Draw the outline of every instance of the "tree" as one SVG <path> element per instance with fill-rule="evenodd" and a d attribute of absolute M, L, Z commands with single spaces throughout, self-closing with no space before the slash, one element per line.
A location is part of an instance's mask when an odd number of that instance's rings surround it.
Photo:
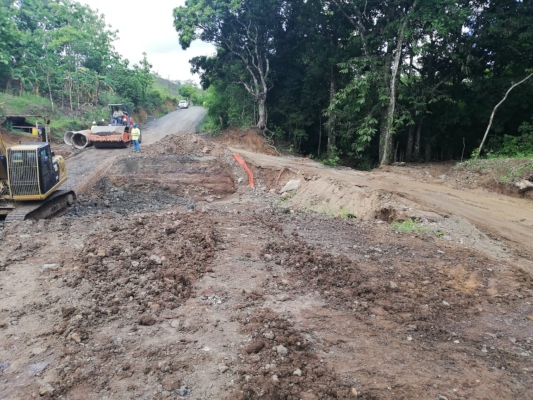
<path fill-rule="evenodd" d="M 258 114 L 257 127 L 264 130 L 267 126 L 267 113 L 266 104 L 268 91 L 271 87 L 269 79 L 271 59 L 275 53 L 275 43 L 276 33 L 281 30 L 284 22 L 284 9 L 289 6 L 286 2 L 279 0 L 246 0 L 242 1 L 230 0 L 188 0 L 185 6 L 181 6 L 174 9 L 174 25 L 180 36 L 179 40 L 183 49 L 187 49 L 193 40 L 198 38 L 203 41 L 215 44 L 219 49 L 232 55 L 232 63 L 240 66 L 232 71 L 234 82 L 243 86 L 258 105 Z"/>
<path fill-rule="evenodd" d="M 13 17 L 11 10 L 2 6 L 0 9 L 0 36 L 3 40 L 0 40 L 0 64 L 6 65 L 10 64 L 10 62 L 12 55 L 13 47 L 17 42 L 19 38 L 20 34 L 15 25 L 12 19 Z"/>
<path fill-rule="evenodd" d="M 516 87 L 527 81 L 527 80 L 533 76 L 533 73 L 530 74 L 520 81 L 514 84 L 506 91 L 505 95 L 501 101 L 495 106 L 491 114 L 489 122 L 476 156 L 476 158 L 480 156 L 484 143 L 487 137 L 491 127 L 493 120 L 495 114 L 500 105 L 506 100 L 510 92 Z"/>
<path fill-rule="evenodd" d="M 140 62 L 140 66 L 134 65 L 134 71 L 141 88 L 141 100 L 144 101 L 146 100 L 149 89 L 153 86 L 154 79 L 150 72 L 152 65 L 148 62 L 147 58 L 147 54 L 143 51 L 143 58 Z"/>

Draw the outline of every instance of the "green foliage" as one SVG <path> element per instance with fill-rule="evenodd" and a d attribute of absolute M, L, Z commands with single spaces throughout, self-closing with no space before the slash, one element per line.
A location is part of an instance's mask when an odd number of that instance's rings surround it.
<path fill-rule="evenodd" d="M 226 85 L 224 90 L 214 83 L 206 92 L 204 104 L 207 109 L 207 118 L 204 126 L 210 131 L 215 131 L 229 127 L 227 126 L 244 127 L 253 125 L 252 115 L 254 107 L 253 103 L 243 88 L 239 86 L 230 85 Z"/>
<path fill-rule="evenodd" d="M 178 99 L 179 95 L 179 89 L 181 85 L 180 82 L 168 80 L 155 74 L 154 79 L 154 87 L 163 97 L 174 98 Z"/>
<path fill-rule="evenodd" d="M 48 116 L 52 114 L 52 110 L 50 100 L 36 95 L 26 93 L 20 96 L 16 96 L 0 92 L 0 104 L 3 104 L 4 113 L 7 115 L 28 114 L 41 115 Z"/>
<path fill-rule="evenodd" d="M 395 221 L 392 225 L 392 229 L 398 232 L 405 233 L 419 233 L 432 234 L 438 237 L 444 236 L 442 235 L 446 234 L 442 231 L 437 230 L 433 230 L 427 226 L 421 224 L 410 218 L 404 221 Z"/>
<path fill-rule="evenodd" d="M 375 168 L 379 166 L 378 162 L 367 155 L 366 156 L 362 156 L 355 158 L 354 162 L 355 164 L 355 168 L 359 170 L 366 171 L 370 171 Z"/>
<path fill-rule="evenodd" d="M 26 1 L 4 0 L 0 9 L 0 82 L 0 89 L 4 89 L 9 93 L 22 96 L 30 93 L 45 96 L 50 103 L 51 113 L 59 107 L 80 118 L 100 116 L 91 110 L 111 100 L 130 103 L 136 111 L 143 109 L 152 112 L 162 106 L 167 96 L 162 96 L 154 87 L 154 77 L 151 71 L 151 66 L 145 53 L 139 64 L 131 66 L 116 53 L 113 46 L 117 33 L 107 25 L 103 17 L 89 7 L 72 0 L 51 1 L 47 0 L 30 0 Z M 13 100 L 12 108 L 17 108 L 17 102 Z"/>
<path fill-rule="evenodd" d="M 340 210 L 332 210 L 328 205 L 324 205 L 318 208 L 314 206 L 310 200 L 307 200 L 305 206 L 307 209 L 325 214 L 332 217 L 338 217 L 346 219 L 356 219 L 357 217 L 347 206 L 343 206 Z"/>
<path fill-rule="evenodd" d="M 426 228 L 419 224 L 414 220 L 410 218 L 402 222 L 396 221 L 392 224 L 392 229 L 402 233 L 409 232 L 421 232 L 425 230 L 425 229 Z"/>
<path fill-rule="evenodd" d="M 518 129 L 520 134 L 515 136 L 505 134 L 502 136 L 496 136 L 491 138 L 488 143 L 486 157 L 489 158 L 524 158 L 533 157 L 533 124 L 529 122 L 524 122 Z"/>
<path fill-rule="evenodd" d="M 195 90 L 196 89 L 189 85 L 184 85 L 179 88 L 179 94 L 182 98 L 186 99 L 189 99 L 195 91 Z"/>
<path fill-rule="evenodd" d="M 322 159 L 318 160 L 323 164 L 329 166 L 337 166 L 339 162 L 340 158 L 338 150 L 336 147 L 333 146 L 329 149 L 332 149 L 330 153 L 325 155 Z"/>
<path fill-rule="evenodd" d="M 350 219 L 355 219 L 356 217 L 357 216 L 353 213 L 352 213 L 350 209 L 345 206 L 340 210 L 339 215 L 341 218 Z"/>
<path fill-rule="evenodd" d="M 19 42 L 20 38 L 20 33 L 13 22 L 12 10 L 2 6 L 0 6 L 0 37 L 2 38 L 0 41 L 0 65 L 5 66 L 9 64 L 11 55 L 13 51 L 13 46 Z"/>
<path fill-rule="evenodd" d="M 492 176 L 494 181 L 504 183 L 513 183 L 528 178 L 533 175 L 533 157 L 525 158 L 503 158 L 475 159 L 473 158 L 462 163 L 458 163 L 454 168 L 455 171 L 477 171 L 483 174 Z"/>
<path fill-rule="evenodd" d="M 250 83 L 246 64 L 236 49 L 245 49 L 243 32 L 247 26 L 257 29 L 262 45 L 260 55 L 268 55 L 270 73 L 267 80 L 268 127 L 277 127 L 284 133 L 280 139 L 305 154 L 312 153 L 323 158 L 328 146 L 335 146 L 351 166 L 365 159 L 364 169 L 374 166 L 383 148 L 383 138 L 392 133 L 392 145 L 388 152 L 395 152 L 400 161 L 447 159 L 459 159 L 479 145 L 492 110 L 512 83 L 522 78 L 531 65 L 531 44 L 533 40 L 533 9 L 530 2 L 446 0 L 371 2 L 311 0 L 304 2 L 205 0 L 193 0 L 174 11 L 175 24 L 182 46 L 188 47 L 192 40 L 199 39 L 217 44 L 217 56 L 199 57 L 193 61 L 193 69 L 201 75 L 202 87 L 216 90 L 207 97 L 212 109 L 208 117 L 210 126 L 222 129 L 232 123 L 239 125 L 257 122 L 257 98 L 251 97 L 251 106 L 244 105 L 241 96 L 228 97 L 229 87 Z M 533 86 L 530 82 L 513 92 L 499 110 L 494 120 L 491 136 L 497 138 L 492 149 L 494 153 L 528 155 L 527 135 L 517 129 L 533 115 Z M 400 54 L 395 97 L 391 99 L 393 60 Z M 341 162 L 333 156 L 330 164 Z M 242 91 L 247 97 L 252 92 Z"/>

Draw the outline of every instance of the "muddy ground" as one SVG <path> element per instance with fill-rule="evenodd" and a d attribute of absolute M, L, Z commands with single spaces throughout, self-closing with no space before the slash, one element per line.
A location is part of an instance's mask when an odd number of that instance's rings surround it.
<path fill-rule="evenodd" d="M 257 138 L 232 134 L 225 139 L 184 132 L 143 148 L 142 154 L 121 153 L 102 173 L 86 181 L 79 203 L 60 218 L 23 224 L 1 232 L 2 248 L 0 256 L 0 399 L 356 399 L 530 399 L 533 392 L 533 324 L 531 258 L 520 247 L 480 230 L 464 217 L 421 206 L 380 189 L 364 188 L 350 192 L 327 169 L 293 158 L 290 162 L 305 165 L 299 168 L 268 159 L 242 152 L 254 173 L 255 189 L 250 188 L 247 175 L 233 157 L 235 144 L 269 154 Z M 393 229 L 393 222 L 414 216 L 425 229 L 403 232 Z M 299 177 L 302 184 L 297 190 L 280 196 L 282 186 Z"/>

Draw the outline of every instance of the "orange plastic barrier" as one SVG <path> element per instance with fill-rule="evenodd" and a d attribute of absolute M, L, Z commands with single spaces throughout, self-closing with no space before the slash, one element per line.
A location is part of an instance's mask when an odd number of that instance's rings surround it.
<path fill-rule="evenodd" d="M 278 175 L 276 180 L 275 183 L 276 185 L 279 180 L 282 174 L 285 170 L 286 169 L 285 167 L 283 168 L 282 169 Z"/>
<path fill-rule="evenodd" d="M 252 171 L 249 169 L 246 163 L 243 158 L 239 155 L 235 153 L 233 155 L 236 161 L 244 168 L 247 173 L 249 177 L 249 183 L 251 188 L 254 188 L 254 179 Z"/>

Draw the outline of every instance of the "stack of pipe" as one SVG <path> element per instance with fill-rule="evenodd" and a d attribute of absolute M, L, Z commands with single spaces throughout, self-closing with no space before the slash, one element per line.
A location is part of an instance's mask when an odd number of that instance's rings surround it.
<path fill-rule="evenodd" d="M 88 137 L 90 133 L 90 130 L 84 130 L 80 131 L 67 131 L 64 136 L 64 141 L 67 145 L 71 145 L 78 149 L 83 149 L 93 144 L 93 143 L 89 141 Z"/>

